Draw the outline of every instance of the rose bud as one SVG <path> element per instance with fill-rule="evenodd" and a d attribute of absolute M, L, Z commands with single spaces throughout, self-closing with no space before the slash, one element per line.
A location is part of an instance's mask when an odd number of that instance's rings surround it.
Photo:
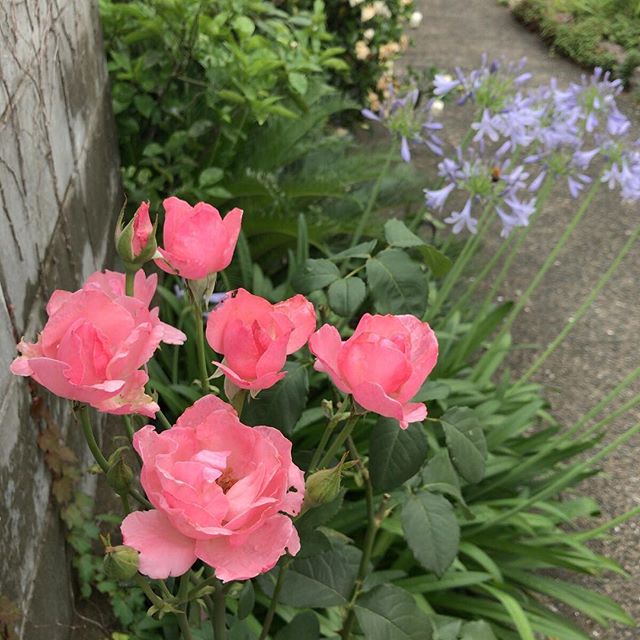
<path fill-rule="evenodd" d="M 128 271 L 134 271 L 153 258 L 156 252 L 157 246 L 155 234 L 157 226 L 157 220 L 152 224 L 149 213 L 149 202 L 142 202 L 131 220 L 126 226 L 122 227 L 124 212 L 123 208 L 116 226 L 115 242 L 117 251 Z"/>
<path fill-rule="evenodd" d="M 138 571 L 139 555 L 137 551 L 131 547 L 123 545 L 119 545 L 115 547 L 107 547 L 105 556 L 103 562 L 105 573 L 114 580 L 119 580 L 123 581 L 131 579 Z"/>

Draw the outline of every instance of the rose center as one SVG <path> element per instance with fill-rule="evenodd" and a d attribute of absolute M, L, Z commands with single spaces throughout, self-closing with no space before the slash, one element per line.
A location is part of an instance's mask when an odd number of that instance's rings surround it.
<path fill-rule="evenodd" d="M 229 490 L 237 481 L 233 474 L 232 470 L 226 467 L 222 474 L 216 481 L 223 491 L 226 494 Z"/>

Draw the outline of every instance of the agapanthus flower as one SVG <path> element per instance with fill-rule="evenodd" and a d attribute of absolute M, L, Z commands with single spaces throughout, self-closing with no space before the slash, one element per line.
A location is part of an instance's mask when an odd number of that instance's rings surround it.
<path fill-rule="evenodd" d="M 442 210 L 450 193 L 455 189 L 455 183 L 450 183 L 444 187 L 436 190 L 432 190 L 424 189 L 425 199 L 427 207 L 440 211 Z"/>
<path fill-rule="evenodd" d="M 449 217 L 445 218 L 445 222 L 452 225 L 452 231 L 454 234 L 458 234 L 466 227 L 468 231 L 474 234 L 477 232 L 477 228 L 478 220 L 472 217 L 471 212 L 472 199 L 468 198 L 462 210 L 458 212 L 452 212 Z"/>

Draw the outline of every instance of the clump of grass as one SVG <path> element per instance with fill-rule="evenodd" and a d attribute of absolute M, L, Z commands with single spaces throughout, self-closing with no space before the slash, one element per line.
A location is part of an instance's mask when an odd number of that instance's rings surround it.
<path fill-rule="evenodd" d="M 527 25 L 537 30 L 559 52 L 586 67 L 599 66 L 611 71 L 618 77 L 627 82 L 640 60 L 640 2 L 624 0 L 522 0 L 511 3 L 512 9 L 517 18 Z"/>

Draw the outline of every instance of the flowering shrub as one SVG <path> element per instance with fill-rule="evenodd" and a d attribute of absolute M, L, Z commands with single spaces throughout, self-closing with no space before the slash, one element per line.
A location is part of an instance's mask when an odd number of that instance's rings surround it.
<path fill-rule="evenodd" d="M 409 45 L 410 30 L 419 26 L 422 21 L 422 14 L 415 9 L 413 0 L 326 0 L 325 5 L 327 20 L 327 28 L 334 36 L 338 45 L 344 49 L 344 57 L 348 64 L 348 69 L 334 75 L 334 83 L 356 98 L 369 101 L 375 105 L 393 76 L 394 62 Z M 313 2 L 306 0 L 302 2 L 287 2 L 293 11 L 295 7 L 311 8 Z"/>
<path fill-rule="evenodd" d="M 588 206 L 596 188 L 610 183 L 635 198 L 638 155 L 614 99 L 618 86 L 602 74 L 562 92 L 554 85 L 528 94 L 521 87 L 529 80 L 521 68 L 485 64 L 470 76 L 436 77 L 436 93 L 476 107 L 467 137 L 449 157 L 433 101 L 424 110 L 416 93 L 369 114 L 387 124 L 395 141 L 348 247 L 341 236 L 329 245 L 311 244 L 304 215 L 298 219 L 295 247 L 278 261 L 286 270 L 267 273 L 249 257 L 238 209 L 221 216 L 212 206 L 167 199 L 162 249 L 146 203 L 115 233 L 126 274 L 94 273 L 79 292 L 54 292 L 49 303 L 49 320 L 36 344 L 21 342 L 12 370 L 71 400 L 88 444 L 108 483 L 122 500 L 121 545 L 105 539 L 106 567 L 113 579 L 145 592 L 154 622 L 140 637 L 247 638 L 478 639 L 551 637 L 584 639 L 589 637 L 536 598 L 537 593 L 563 601 L 601 622 L 632 623 L 622 609 L 606 598 L 535 570 L 554 568 L 591 573 L 617 568 L 585 544 L 639 509 L 590 530 L 566 530 L 598 510 L 591 500 L 562 496 L 590 474 L 603 457 L 640 430 L 636 424 L 596 451 L 603 430 L 613 418 L 640 404 L 640 395 L 609 415 L 599 417 L 640 374 L 637 368 L 573 425 L 562 428 L 549 413 L 539 386 L 528 381 L 576 323 L 570 323 L 518 379 L 496 375 L 511 347 L 510 327 Z M 503 244 L 483 268 L 481 283 L 510 245 L 517 250 L 544 200 L 546 186 L 576 177 L 590 188 L 564 233 L 516 304 L 468 303 L 479 284 L 460 277 L 493 223 L 507 230 Z M 424 211 L 413 220 L 387 219 L 378 238 L 365 233 L 372 203 L 394 156 L 403 160 L 422 145 L 441 157 L 443 183 L 427 191 L 427 204 L 436 197 L 443 211 L 458 190 L 468 211 L 449 223 L 472 229 L 455 262 L 423 239 L 419 227 Z M 103 412 L 123 414 L 127 445 L 116 434 L 106 453 L 95 441 L 88 404 Z M 579 320 L 640 235 L 640 224 L 576 313 Z M 532 194 L 534 212 L 506 224 L 503 209 L 526 192 Z M 155 264 L 168 272 L 159 290 L 161 308 L 149 311 L 157 276 L 146 277 L 141 267 Z M 589 161 L 577 160 L 591 138 L 599 145 Z M 496 149 L 506 146 L 503 166 L 493 172 Z M 585 173 L 597 157 L 601 164 L 598 180 Z M 499 287 L 505 269 L 489 281 Z M 542 187 L 530 189 L 543 171 Z M 478 203 L 485 212 L 471 218 Z"/>

